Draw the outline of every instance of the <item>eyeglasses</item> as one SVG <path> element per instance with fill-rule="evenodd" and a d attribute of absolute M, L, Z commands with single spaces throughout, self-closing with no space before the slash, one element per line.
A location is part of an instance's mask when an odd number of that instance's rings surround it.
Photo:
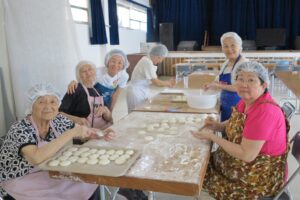
<path fill-rule="evenodd" d="M 237 78 L 236 81 L 236 83 L 242 85 L 243 84 L 247 84 L 248 86 L 252 86 L 257 84 L 261 82 L 257 79 L 250 78 L 250 79 Z"/>

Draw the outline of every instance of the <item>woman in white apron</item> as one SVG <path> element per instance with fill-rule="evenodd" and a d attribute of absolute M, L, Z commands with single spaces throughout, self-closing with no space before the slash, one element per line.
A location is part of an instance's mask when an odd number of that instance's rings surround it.
<path fill-rule="evenodd" d="M 127 89 L 127 99 L 128 111 L 129 113 L 136 107 L 140 105 L 147 100 L 150 96 L 150 85 L 152 84 L 159 87 L 172 87 L 176 84 L 174 79 L 166 81 L 159 80 L 156 73 L 157 69 L 156 65 L 162 62 L 168 53 L 166 46 L 160 44 L 153 47 L 149 50 L 148 56 L 144 56 L 137 64 L 134 69 L 132 73 L 131 80 L 130 84 Z"/>
<path fill-rule="evenodd" d="M 60 107 L 59 111 L 70 119 L 79 124 L 86 125 L 95 128 L 103 130 L 110 126 L 112 123 L 112 116 L 110 111 L 104 104 L 103 98 L 94 87 L 96 76 L 96 70 L 94 64 L 90 62 L 86 61 L 82 61 L 77 64 L 76 70 L 76 76 L 79 83 L 78 86 L 73 94 L 65 94 Z"/>
<path fill-rule="evenodd" d="M 95 129 L 91 129 L 84 126 L 77 125 L 62 115 L 58 113 L 58 108 L 60 103 L 59 96 L 55 89 L 51 85 L 39 84 L 29 90 L 29 108 L 27 112 L 28 116 L 12 125 L 0 149 L 0 185 L 9 195 L 15 199 L 29 200 L 64 199 L 89 199 L 93 194 L 98 186 L 94 184 L 90 184 L 68 180 L 50 179 L 47 171 L 42 171 L 36 166 L 55 155 L 60 149 L 75 137 L 86 139 L 93 138 L 99 138 L 96 133 Z"/>
<path fill-rule="evenodd" d="M 129 64 L 127 57 L 124 52 L 118 49 L 113 49 L 106 54 L 105 59 L 105 67 L 101 67 L 97 69 L 97 75 L 96 82 L 94 87 L 99 93 L 103 97 L 104 105 L 108 107 L 112 111 L 115 105 L 120 94 L 127 85 L 127 83 L 129 76 L 126 70 L 128 68 Z M 77 87 L 77 81 L 72 81 L 68 87 L 68 94 L 73 94 Z"/>

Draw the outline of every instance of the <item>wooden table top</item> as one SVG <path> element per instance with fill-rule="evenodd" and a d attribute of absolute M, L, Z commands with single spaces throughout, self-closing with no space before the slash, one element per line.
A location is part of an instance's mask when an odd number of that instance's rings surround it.
<path fill-rule="evenodd" d="M 93 145 L 107 147 L 118 147 L 134 149 L 138 149 L 142 151 L 142 155 L 133 165 L 125 175 L 120 177 L 100 176 L 96 175 L 72 173 L 65 173 L 57 171 L 49 171 L 50 176 L 54 178 L 62 178 L 102 185 L 114 186 L 119 187 L 169 193 L 190 196 L 198 196 L 201 190 L 209 159 L 210 155 L 211 143 L 205 140 L 199 140 L 195 138 L 190 134 L 191 128 L 197 129 L 203 126 L 205 115 L 191 114 L 154 113 L 150 112 L 133 112 L 114 124 L 111 128 L 117 133 L 117 137 L 113 140 L 109 142 L 101 140 L 93 140 L 86 143 L 90 146 Z M 150 125 L 154 123 L 159 123 L 167 119 L 174 119 L 175 116 L 178 121 L 174 123 L 169 122 L 170 127 L 176 126 L 177 130 L 176 135 L 169 137 L 162 137 L 163 133 L 156 131 L 151 131 L 144 127 L 145 124 Z M 178 119 L 185 119 L 189 120 L 191 116 L 194 120 L 194 122 L 187 121 L 182 123 Z M 145 138 L 151 136 L 155 139 L 150 141 Z M 141 130 L 149 131 L 141 135 Z M 203 121 L 196 122 L 200 119 Z"/>
<path fill-rule="evenodd" d="M 203 72 L 205 73 L 199 72 L 195 72 L 189 75 L 188 86 L 188 88 L 193 89 L 198 89 L 202 88 L 205 84 L 210 83 L 214 81 L 218 75 L 218 74 L 219 73 L 211 71 L 213 72 Z M 180 88 L 180 89 L 184 88 L 183 82 L 182 80 L 176 84 L 175 88 Z"/>
<path fill-rule="evenodd" d="M 180 101 L 175 101 L 176 97 L 181 96 L 183 96 L 183 94 L 158 94 L 142 105 L 135 108 L 134 111 L 155 112 L 163 112 L 184 113 L 215 113 L 219 113 L 220 108 L 219 101 L 214 108 L 208 109 L 197 109 L 189 107 L 186 101 L 178 102 Z"/>
<path fill-rule="evenodd" d="M 300 72 L 294 71 L 295 72 L 289 71 L 279 71 L 275 72 L 275 74 L 286 86 L 289 89 L 298 97 L 296 98 L 300 98 Z"/>

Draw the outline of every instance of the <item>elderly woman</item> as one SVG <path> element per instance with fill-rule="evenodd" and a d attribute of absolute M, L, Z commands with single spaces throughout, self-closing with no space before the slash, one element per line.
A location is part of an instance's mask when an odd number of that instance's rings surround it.
<path fill-rule="evenodd" d="M 217 199 L 257 199 L 264 196 L 273 196 L 278 190 L 284 182 L 285 171 L 288 148 L 287 139 L 288 126 L 286 123 L 284 114 L 281 109 L 275 102 L 270 95 L 267 89 L 269 83 L 268 72 L 261 64 L 253 62 L 245 62 L 234 69 L 232 80 L 235 84 L 238 94 L 241 98 L 241 100 L 234 109 L 229 120 L 221 123 L 219 123 L 210 118 L 206 119 L 204 127 L 217 131 L 225 131 L 228 139 L 226 140 L 212 133 L 201 131 L 191 133 L 197 138 L 210 140 L 219 145 L 218 151 L 214 152 L 211 158 L 207 173 L 205 177 L 204 187 L 211 195 Z"/>
<path fill-rule="evenodd" d="M 100 68 L 97 72 L 97 78 L 96 83 L 94 87 L 103 97 L 104 101 L 104 105 L 108 107 L 112 111 L 122 90 L 126 87 L 129 76 L 126 71 L 129 65 L 127 57 L 123 51 L 117 49 L 113 49 L 105 55 L 105 67 Z M 77 86 L 76 81 L 72 81 L 69 85 L 68 89 L 68 93 L 70 94 L 74 93 Z"/>
<path fill-rule="evenodd" d="M 36 166 L 57 154 L 59 150 L 72 140 L 72 138 L 77 137 L 88 139 L 93 138 L 99 138 L 94 129 L 90 129 L 84 126 L 77 125 L 62 115 L 57 113 L 60 102 L 59 95 L 51 85 L 39 84 L 29 90 L 29 108 L 27 117 L 13 124 L 10 129 L 0 149 L 0 186 L 7 192 L 9 196 L 15 199 L 29 200 L 52 199 L 87 199 L 92 196 L 96 189 L 97 185 L 71 181 L 54 179 L 49 178 L 47 171 L 42 171 Z M 111 136 L 107 135 L 105 139 L 110 139 Z"/>
<path fill-rule="evenodd" d="M 127 98 L 128 112 L 131 112 L 135 107 L 140 105 L 150 97 L 150 85 L 152 84 L 159 87 L 165 87 L 163 86 L 172 87 L 176 84 L 174 79 L 167 81 L 158 80 L 156 72 L 158 70 L 156 65 L 162 62 L 168 53 L 166 46 L 160 44 L 151 48 L 148 54 L 148 56 L 144 56 L 137 64 L 132 72 L 131 83 L 128 88 L 127 93 Z"/>
<path fill-rule="evenodd" d="M 214 89 L 221 90 L 221 98 L 220 96 L 221 104 L 221 121 L 225 121 L 230 117 L 232 106 L 235 106 L 239 102 L 240 98 L 236 92 L 236 87 L 231 84 L 231 72 L 242 63 L 248 61 L 248 60 L 244 58 L 241 54 L 242 48 L 242 41 L 240 37 L 234 32 L 228 32 L 221 35 L 221 40 L 222 50 L 225 55 L 227 59 L 221 68 L 218 80 L 212 83 L 205 85 L 205 89 Z"/>
<path fill-rule="evenodd" d="M 106 128 L 112 124 L 112 116 L 110 111 L 104 104 L 103 98 L 94 87 L 96 76 L 96 68 L 94 64 L 88 61 L 82 61 L 77 64 L 76 69 L 76 77 L 79 83 L 78 86 L 73 94 L 65 94 L 60 107 L 59 110 L 64 115 L 78 124 L 87 125 L 94 128 L 102 129 L 102 130 Z"/>

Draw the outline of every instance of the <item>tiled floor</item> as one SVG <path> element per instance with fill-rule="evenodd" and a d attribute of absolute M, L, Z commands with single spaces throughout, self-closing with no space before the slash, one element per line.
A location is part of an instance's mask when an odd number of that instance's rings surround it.
<path fill-rule="evenodd" d="M 117 121 L 123 117 L 127 115 L 127 113 L 126 92 L 125 91 L 121 93 L 121 94 L 113 113 L 114 121 Z M 188 197 L 168 194 L 162 193 L 155 193 L 155 199 L 158 200 L 189 200 L 193 199 L 192 197 Z M 300 176 L 299 176 L 291 183 L 290 188 L 290 192 L 292 193 L 294 200 L 300 200 L 300 192 L 299 188 L 300 182 Z M 291 122 L 290 139 L 299 129 L 300 131 L 300 115 L 294 115 L 291 120 Z M 274 94 L 274 98 L 279 102 L 282 97 L 286 97 L 287 93 L 285 89 L 281 87 L 279 90 L 275 90 Z M 298 166 L 298 164 L 294 158 L 290 155 L 289 156 L 288 164 L 290 175 Z M 153 87 L 151 89 L 151 93 L 154 97 L 154 95 L 159 93 L 163 88 Z M 201 200 L 209 200 L 213 199 L 203 192 L 200 197 Z"/>

